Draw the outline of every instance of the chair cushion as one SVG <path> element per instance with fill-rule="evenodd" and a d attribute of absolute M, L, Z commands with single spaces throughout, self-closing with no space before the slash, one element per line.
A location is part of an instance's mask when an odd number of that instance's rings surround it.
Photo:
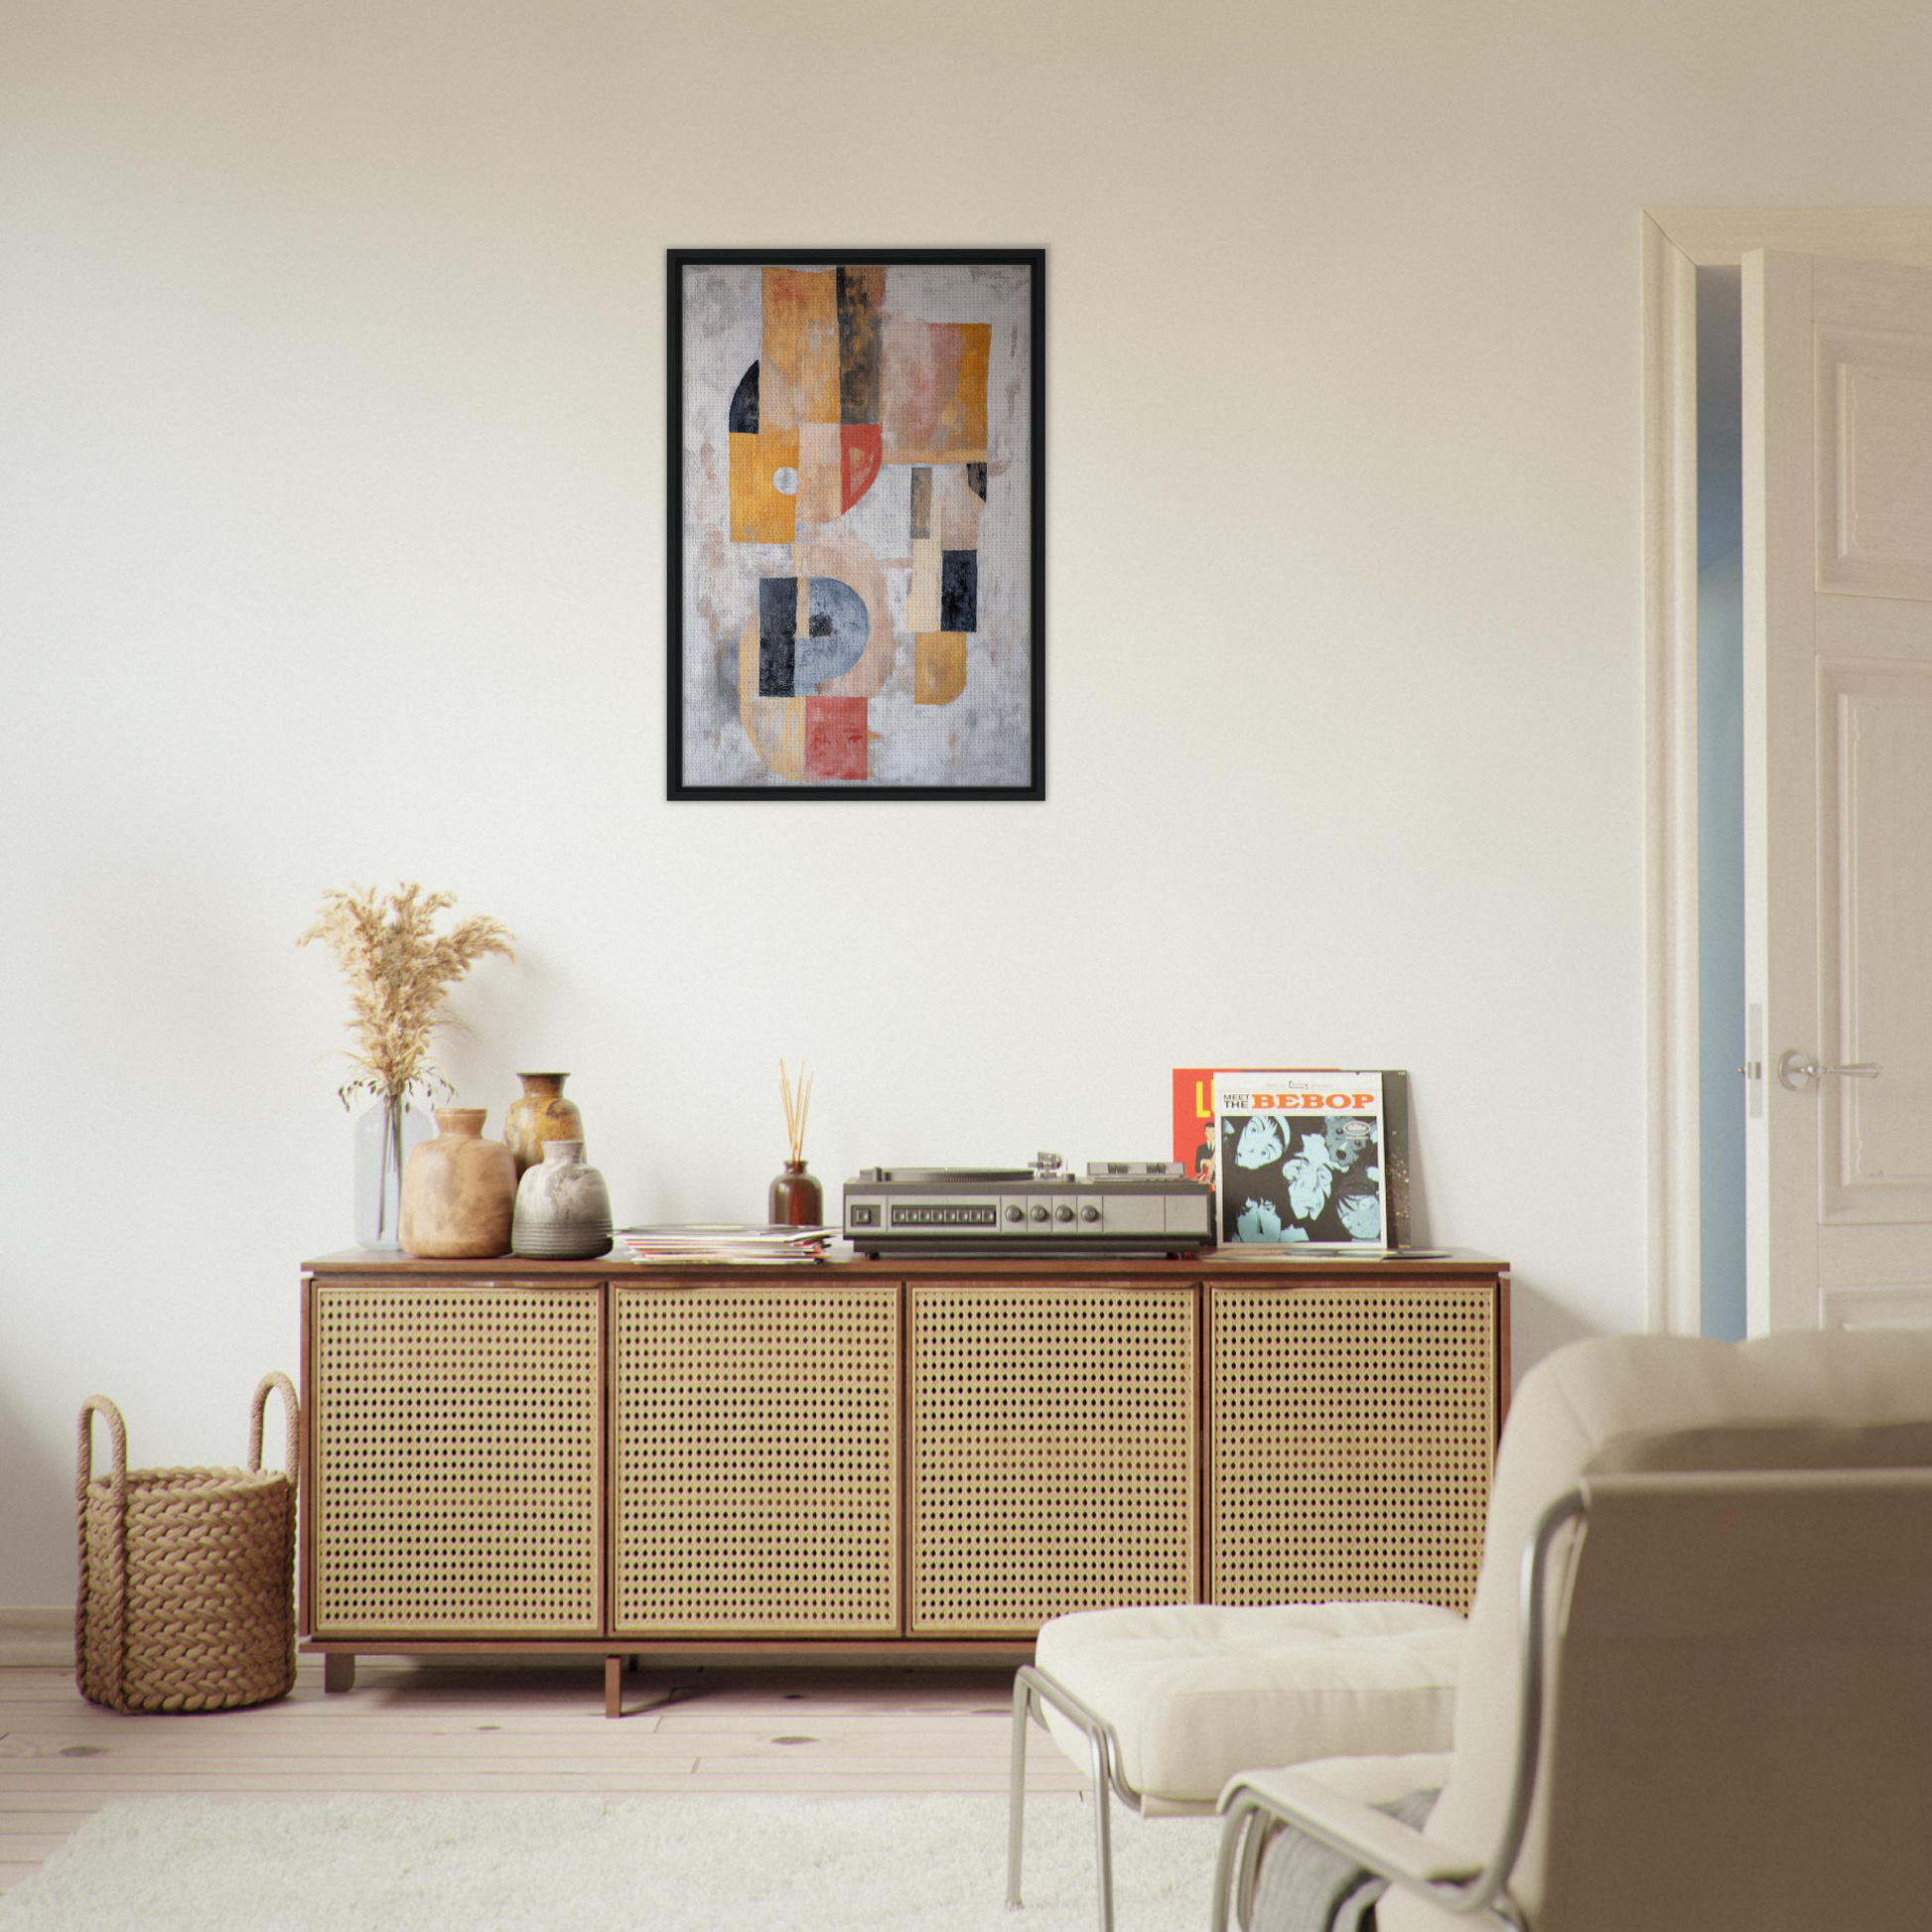
<path fill-rule="evenodd" d="M 1119 1735 L 1123 1773 L 1152 1811 L 1211 1810 L 1226 1780 L 1238 1771 L 1324 1757 L 1448 1751 L 1455 1686 L 1464 1622 L 1457 1612 L 1428 1604 L 1374 1601 L 1257 1607 L 1190 1605 L 1108 1609 L 1054 1617 L 1037 1634 L 1036 1666 L 1111 1723 Z M 1091 1757 L 1080 1731 L 1048 1708 L 1048 1729 L 1071 1760 L 1086 1768 Z"/>

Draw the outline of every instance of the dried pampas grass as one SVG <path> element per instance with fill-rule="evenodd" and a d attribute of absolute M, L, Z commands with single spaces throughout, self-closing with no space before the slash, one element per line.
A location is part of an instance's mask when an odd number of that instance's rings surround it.
<path fill-rule="evenodd" d="M 455 903 L 453 896 L 408 883 L 379 898 L 373 886 L 326 893 L 315 923 L 297 939 L 298 946 L 322 939 L 331 947 L 351 996 L 353 1048 L 342 1049 L 356 1071 L 339 1091 L 345 1107 L 356 1092 L 395 1100 L 434 1081 L 447 1087 L 427 1056 L 435 1030 L 455 1023 L 444 1005 L 447 993 L 478 960 L 494 953 L 514 959 L 511 933 L 494 919 L 472 915 L 442 934 L 435 931 L 435 918 Z"/>

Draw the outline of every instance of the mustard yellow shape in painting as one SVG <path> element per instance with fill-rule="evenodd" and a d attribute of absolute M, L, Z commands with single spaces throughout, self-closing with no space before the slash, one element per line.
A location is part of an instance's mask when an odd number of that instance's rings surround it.
<path fill-rule="evenodd" d="M 959 632 L 935 632 L 915 636 L 914 694 L 915 704 L 942 705 L 954 701 L 965 688 L 967 669 L 967 635 Z"/>
<path fill-rule="evenodd" d="M 955 324 L 959 340 L 956 390 L 940 412 L 943 446 L 956 453 L 959 461 L 984 461 L 987 442 L 987 383 L 990 361 L 991 324 Z"/>
<path fill-rule="evenodd" d="M 840 349 L 835 272 L 766 267 L 761 273 L 762 332 L 759 405 L 760 430 L 791 429 L 807 423 L 840 423 L 839 361 Z"/>
<path fill-rule="evenodd" d="M 729 435 L 729 484 L 732 541 L 792 544 L 796 535 L 796 496 L 780 492 L 773 480 L 780 469 L 798 470 L 799 440 L 797 429 L 754 433 L 734 432 Z"/>

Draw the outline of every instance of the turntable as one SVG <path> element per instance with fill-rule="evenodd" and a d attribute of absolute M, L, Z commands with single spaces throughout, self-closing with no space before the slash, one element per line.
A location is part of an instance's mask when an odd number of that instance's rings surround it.
<path fill-rule="evenodd" d="M 858 1249 L 871 1256 L 953 1255 L 1192 1254 L 1213 1238 L 1212 1189 L 1187 1177 L 1179 1164 L 1161 1162 L 1090 1162 L 1083 1177 L 1065 1173 L 1058 1155 L 1040 1154 L 1029 1169 L 868 1168 L 845 1184 L 843 1232 Z"/>

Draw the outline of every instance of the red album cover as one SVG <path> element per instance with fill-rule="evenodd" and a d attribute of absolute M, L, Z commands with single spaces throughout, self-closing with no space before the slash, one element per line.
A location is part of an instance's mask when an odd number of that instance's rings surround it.
<path fill-rule="evenodd" d="M 1174 1068 L 1173 1072 L 1173 1161 L 1180 1164 L 1190 1178 L 1211 1183 L 1214 1179 L 1215 1124 L 1214 1076 L 1218 1073 L 1245 1071 L 1294 1072 L 1330 1072 L 1340 1070 L 1332 1067 L 1293 1069 L 1281 1068 L 1253 1069 L 1244 1064 L 1238 1066 Z"/>

